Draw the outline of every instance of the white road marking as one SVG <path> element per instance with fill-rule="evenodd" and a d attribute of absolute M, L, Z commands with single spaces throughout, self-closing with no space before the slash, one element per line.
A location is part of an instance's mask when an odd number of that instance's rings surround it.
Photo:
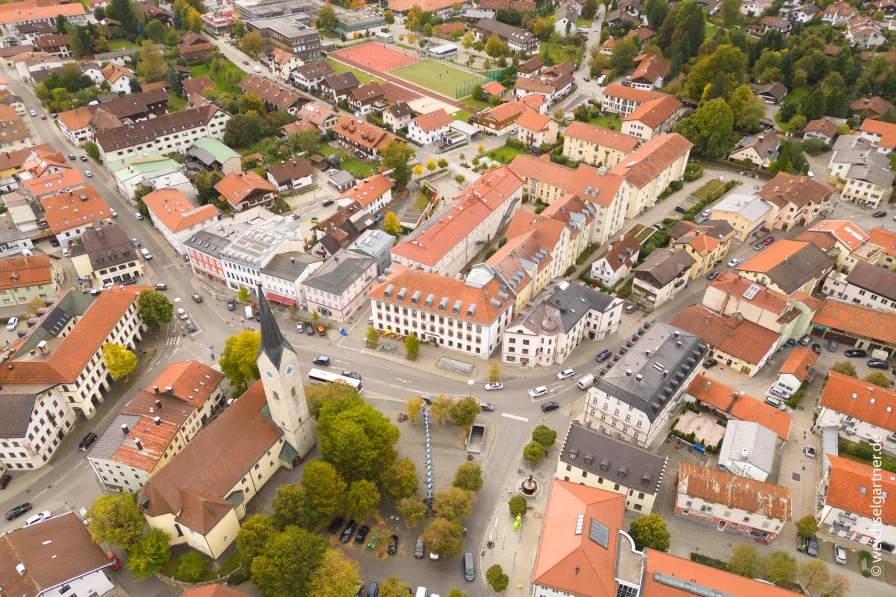
<path fill-rule="evenodd" d="M 501 416 L 512 419 L 521 421 L 526 423 L 530 420 L 527 418 L 507 413 L 501 413 Z"/>
<path fill-rule="evenodd" d="M 63 475 L 59 480 L 58 478 L 57 483 L 62 481 L 63 480 L 67 477 L 67 473 L 66 475 Z"/>
<path fill-rule="evenodd" d="M 46 489 L 42 491 L 34 496 L 34 499 L 38 498 L 41 495 L 47 491 L 49 491 Z"/>
<path fill-rule="evenodd" d="M 171 267 L 177 267 L 177 264 L 173 263 L 170 264 L 162 267 L 164 268 L 162 269 L 167 269 Z"/>

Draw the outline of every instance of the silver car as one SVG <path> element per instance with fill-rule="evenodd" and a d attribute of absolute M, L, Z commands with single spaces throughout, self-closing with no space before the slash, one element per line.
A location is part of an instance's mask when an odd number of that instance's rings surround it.
<path fill-rule="evenodd" d="M 847 561 L 847 556 L 846 549 L 841 545 L 835 545 L 835 562 L 839 564 L 845 565 Z"/>

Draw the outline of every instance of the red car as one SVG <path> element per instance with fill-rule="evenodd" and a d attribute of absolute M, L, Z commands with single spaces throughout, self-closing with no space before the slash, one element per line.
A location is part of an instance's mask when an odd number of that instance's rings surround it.
<path fill-rule="evenodd" d="M 754 250 L 760 250 L 766 247 L 774 242 L 775 238 L 770 236 L 765 239 L 754 246 Z"/>
<path fill-rule="evenodd" d="M 45 114 L 42 114 L 41 117 L 42 120 L 46 120 L 47 118 Z"/>
<path fill-rule="evenodd" d="M 122 568 L 123 564 L 116 556 L 112 551 L 107 551 L 106 554 L 110 562 L 110 567 L 114 570 L 118 570 Z"/>

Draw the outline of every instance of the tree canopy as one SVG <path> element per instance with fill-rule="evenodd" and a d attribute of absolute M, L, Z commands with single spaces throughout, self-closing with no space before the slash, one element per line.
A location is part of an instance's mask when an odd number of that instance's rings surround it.
<path fill-rule="evenodd" d="M 127 567 L 138 580 L 143 580 L 153 573 L 162 569 L 167 563 L 170 558 L 170 548 L 169 544 L 170 538 L 166 532 L 157 528 L 152 528 L 148 534 L 136 541 L 128 552 Z"/>
<path fill-rule="evenodd" d="M 251 579 L 265 597 L 279 597 L 285 595 L 300 595 L 307 594 L 313 577 L 323 563 L 328 544 L 325 538 L 295 526 L 288 526 L 280 533 L 273 535 L 267 542 L 262 552 L 254 558 L 251 568 Z"/>
<path fill-rule="evenodd" d="M 173 304 L 162 294 L 152 290 L 142 290 L 138 297 L 138 313 L 141 317 L 146 325 L 150 327 L 157 327 L 162 324 L 170 322 L 173 315 Z"/>
<path fill-rule="evenodd" d="M 88 510 L 87 516 L 89 520 L 88 527 L 95 543 L 108 543 L 127 549 L 141 533 L 145 522 L 144 516 L 137 508 L 135 496 L 129 493 L 113 493 L 100 495 Z"/>
<path fill-rule="evenodd" d="M 261 333 L 249 330 L 245 330 L 239 334 L 228 337 L 219 362 L 222 371 L 228 378 L 231 384 L 235 386 L 243 386 L 260 378 L 257 362 L 257 358 L 260 345 Z"/>
<path fill-rule="evenodd" d="M 359 397 L 337 401 L 327 401 L 322 405 L 317 422 L 320 450 L 326 460 L 332 464 L 345 480 L 350 481 L 363 479 L 378 481 L 382 473 L 396 460 L 396 452 L 394 446 L 399 437 L 399 430 L 387 417 Z"/>
<path fill-rule="evenodd" d="M 136 367 L 137 363 L 136 354 L 119 344 L 107 342 L 103 346 L 103 359 L 112 377 L 117 379 L 128 376 Z"/>

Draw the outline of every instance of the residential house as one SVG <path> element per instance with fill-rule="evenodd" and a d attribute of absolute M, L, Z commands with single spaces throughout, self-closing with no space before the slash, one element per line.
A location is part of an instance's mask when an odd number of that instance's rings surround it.
<path fill-rule="evenodd" d="M 482 90 L 485 97 L 489 99 L 495 97 L 502 98 L 506 91 L 506 88 L 502 84 L 497 81 L 491 81 L 482 86 Z"/>
<path fill-rule="evenodd" d="M 208 172 L 215 171 L 224 176 L 241 169 L 241 156 L 232 149 L 217 139 L 208 137 L 197 138 L 187 150 L 186 154 L 201 163 Z"/>
<path fill-rule="evenodd" d="M 880 443 L 888 453 L 896 453 L 896 392 L 831 370 L 819 403 L 821 409 L 815 424 L 817 428 L 831 425 L 839 428 L 840 435 L 852 441 L 865 441 L 871 443 Z"/>
<path fill-rule="evenodd" d="M 535 111 L 527 109 L 519 118 L 517 122 L 518 133 L 517 134 L 517 139 L 528 146 L 552 145 L 556 143 L 558 132 L 558 125 L 556 121 L 548 116 Z"/>
<path fill-rule="evenodd" d="M 804 226 L 818 217 L 827 213 L 833 206 L 836 190 L 832 187 L 815 181 L 808 177 L 779 172 L 772 180 L 766 183 L 758 193 L 763 200 L 776 206 L 777 210 L 773 228 L 785 231 L 789 230 L 796 226 Z"/>
<path fill-rule="evenodd" d="M 65 34 L 52 33 L 54 34 L 43 35 L 36 37 L 33 43 L 34 47 L 39 51 L 44 52 L 61 59 L 70 58 L 72 55 L 69 36 Z"/>
<path fill-rule="evenodd" d="M 276 190 L 281 193 L 288 190 L 299 190 L 309 188 L 313 183 L 313 172 L 310 164 L 304 159 L 295 157 L 291 160 L 283 161 L 279 164 L 272 166 L 267 169 L 267 179 Z"/>
<path fill-rule="evenodd" d="M 881 227 L 871 229 L 869 236 L 869 244 L 881 248 L 878 254 L 876 264 L 896 272 L 896 233 Z"/>
<path fill-rule="evenodd" d="M 613 83 L 609 85 L 604 89 L 601 101 L 602 110 L 625 117 L 632 113 L 644 104 L 651 101 L 661 99 L 668 96 L 658 92 L 635 88 Z"/>
<path fill-rule="evenodd" d="M 337 201 L 339 205 L 344 206 L 355 203 L 365 212 L 371 215 L 375 215 L 391 203 L 393 198 L 392 193 L 395 183 L 381 174 L 376 175 L 356 182 L 354 186 L 338 197 Z"/>
<path fill-rule="evenodd" d="M 318 102 L 310 102 L 303 105 L 296 114 L 299 123 L 307 122 L 315 126 L 319 132 L 324 133 L 333 127 L 339 118 L 339 113 Z"/>
<path fill-rule="evenodd" d="M 861 118 L 869 118 L 878 119 L 893 109 L 893 105 L 887 101 L 878 96 L 871 96 L 873 97 L 861 98 L 854 101 L 850 104 L 851 111 Z"/>
<path fill-rule="evenodd" d="M 609 173 L 623 177 L 627 188 L 628 200 L 626 218 L 632 218 L 653 206 L 659 196 L 671 182 L 682 179 L 693 144 L 680 135 L 673 133 L 654 137 L 638 148 L 622 162 L 613 167 Z"/>
<path fill-rule="evenodd" d="M 817 517 L 821 529 L 840 539 L 851 540 L 872 549 L 880 549 L 892 553 L 896 544 L 896 511 L 893 500 L 886 499 L 896 492 L 896 477 L 890 472 L 834 455 L 825 455 L 830 465 L 824 472 L 818 486 L 819 501 L 822 505 Z"/>
<path fill-rule="evenodd" d="M 787 488 L 708 468 L 682 461 L 680 465 L 676 494 L 674 516 L 716 528 L 724 532 L 768 542 L 774 541 L 786 523 L 792 519 L 792 505 L 790 492 Z"/>
<path fill-rule="evenodd" d="M 183 243 L 186 248 L 192 271 L 196 275 L 220 284 L 227 284 L 223 258 L 221 251 L 231 243 L 229 239 L 206 230 L 200 230 Z"/>
<path fill-rule="evenodd" d="M 793 240 L 812 242 L 837 262 L 836 271 L 829 275 L 825 282 L 839 281 L 845 284 L 845 276 L 854 268 L 857 263 L 877 264 L 883 250 L 869 241 L 870 237 L 850 220 L 824 220 L 796 236 Z"/>
<path fill-rule="evenodd" d="M 382 113 L 384 123 L 390 131 L 395 132 L 408 127 L 413 118 L 415 113 L 408 104 L 403 101 L 399 101 L 388 106 Z"/>
<path fill-rule="evenodd" d="M 83 107 L 63 112 L 57 114 L 57 124 L 63 134 L 73 145 L 78 146 L 85 144 L 93 139 L 93 131 L 90 125 L 93 118 L 93 113 L 88 107 Z"/>
<path fill-rule="evenodd" d="M 539 40 L 533 33 L 503 23 L 491 18 L 486 18 L 478 21 L 475 25 L 474 31 L 476 38 L 484 43 L 493 35 L 497 36 L 500 40 L 508 44 L 511 51 L 518 52 L 530 55 L 539 53 Z"/>
<path fill-rule="evenodd" d="M 446 0 L 422 0 L 422 4 L 418 1 L 416 5 L 421 7 L 425 12 L 432 12 L 441 16 L 446 16 L 454 10 L 453 3 Z M 394 12 L 406 15 L 414 6 L 413 0 L 389 0 L 388 4 L 388 8 Z M 466 0 L 460 1 L 461 9 L 470 9 L 471 3 Z"/>
<path fill-rule="evenodd" d="M 857 12 L 855 8 L 843 2 L 838 2 L 828 6 L 822 11 L 821 18 L 822 23 L 828 24 L 835 27 L 843 26 L 852 18 L 856 16 Z"/>
<path fill-rule="evenodd" d="M 669 233 L 671 239 L 670 246 L 683 249 L 694 259 L 694 264 L 689 273 L 690 279 L 695 280 L 709 272 L 716 264 L 727 256 L 730 249 L 732 239 L 735 238 L 735 232 L 729 223 L 723 220 L 718 221 L 708 220 L 699 224 L 683 220 L 676 224 Z"/>
<path fill-rule="evenodd" d="M 649 447 L 660 435 L 661 430 L 683 401 L 684 390 L 695 376 L 708 348 L 700 338 L 666 323 L 658 321 L 633 337 L 628 351 L 618 359 L 605 364 L 588 393 L 587 404 L 584 414 L 586 425 L 638 446 Z"/>
<path fill-rule="evenodd" d="M 533 95 L 538 95 L 542 96 L 545 104 L 552 105 L 565 96 L 571 91 L 574 80 L 571 74 L 565 74 L 549 80 L 544 78 L 544 72 L 541 79 L 529 78 L 518 78 L 514 88 L 514 92 L 517 98 L 520 99 Z"/>
<path fill-rule="evenodd" d="M 174 190 L 158 190 L 144 196 L 143 201 L 149 212 L 150 218 L 153 224 L 178 255 L 184 256 L 187 252 L 184 242 L 190 238 L 198 231 L 209 226 L 220 219 L 220 214 L 217 208 L 210 204 L 199 206 L 193 205 L 181 192 Z"/>
<path fill-rule="evenodd" d="M 529 78 L 538 77 L 544 65 L 544 63 L 539 56 L 535 56 L 525 61 L 520 63 L 517 68 L 518 74 L 519 76 Z"/>
<path fill-rule="evenodd" d="M 135 85 L 139 83 L 139 80 L 134 72 L 127 68 L 114 63 L 109 63 L 102 71 L 106 81 L 108 82 L 112 90 L 121 94 L 128 94 L 133 90 L 132 83 Z"/>
<path fill-rule="evenodd" d="M 371 124 L 347 115 L 343 115 L 332 128 L 336 138 L 342 146 L 351 152 L 359 152 L 368 160 L 378 160 L 380 151 L 390 143 L 398 138 L 390 133 Z"/>
<path fill-rule="evenodd" d="M 50 259 L 49 255 L 32 255 L 28 256 L 7 257 L 0 260 L 0 303 L 4 306 L 27 305 L 35 298 L 47 298 L 56 293 L 57 287 L 57 282 Z"/>
<path fill-rule="evenodd" d="M 29 237 L 15 227 L 5 227 L 0 227 L 0 259 L 15 256 L 21 254 L 25 254 L 33 249 L 33 242 Z M 10 211 L 10 205 L 7 201 L 7 211 Z M 9 197 L 7 193 L 6 200 Z"/>
<path fill-rule="evenodd" d="M 771 131 L 756 135 L 743 137 L 735 146 L 735 147 L 728 155 L 729 160 L 745 163 L 747 159 L 752 164 L 767 168 L 771 162 L 777 159 L 780 141 L 776 135 Z"/>
<path fill-rule="evenodd" d="M 335 72 L 327 61 L 323 60 L 308 62 L 299 66 L 293 73 L 293 79 L 298 86 L 305 90 L 314 90 L 318 88 L 325 78 Z"/>
<path fill-rule="evenodd" d="M 855 48 L 867 49 L 876 48 L 884 44 L 886 41 L 882 24 L 869 15 L 864 15 L 850 18 L 847 25 L 846 40 Z"/>
<path fill-rule="evenodd" d="M 581 6 L 575 2 L 571 2 L 559 7 L 554 14 L 554 28 L 555 32 L 562 36 L 566 36 L 576 31 L 576 22 L 581 13 Z"/>
<path fill-rule="evenodd" d="M 778 377 L 773 387 L 775 387 L 786 395 L 790 396 L 797 392 L 812 372 L 819 355 L 811 349 L 807 347 L 796 347 L 791 352 L 787 359 L 778 371 Z"/>
<path fill-rule="evenodd" d="M 740 275 L 769 288 L 791 297 L 796 292 L 811 294 L 835 265 L 828 256 L 812 243 L 792 240 L 781 240 L 736 267 Z"/>
<path fill-rule="evenodd" d="M 690 383 L 686 390 L 685 400 L 711 409 L 714 413 L 731 421 L 744 421 L 757 423 L 775 432 L 781 441 L 787 441 L 792 424 L 792 415 L 763 401 L 752 397 L 730 386 L 721 383 L 702 374 L 698 374 Z"/>
<path fill-rule="evenodd" d="M 778 82 L 767 83 L 762 85 L 758 84 L 751 85 L 751 89 L 756 96 L 760 98 L 766 103 L 773 104 L 777 104 L 788 94 L 788 90 L 785 86 Z"/>
<path fill-rule="evenodd" d="M 301 105 L 307 100 L 292 88 L 267 78 L 253 74 L 249 74 L 239 82 L 238 87 L 247 93 L 255 93 L 263 100 L 267 109 L 271 111 L 282 110 L 294 115 L 298 112 Z"/>
<path fill-rule="evenodd" d="M 216 86 L 207 75 L 202 75 L 202 76 L 193 78 L 193 76 L 182 81 L 182 85 L 183 91 L 189 101 L 195 96 L 204 97 L 205 90 L 210 89 L 215 89 Z"/>
<path fill-rule="evenodd" d="M 397 238 L 380 230 L 368 229 L 361 234 L 346 250 L 366 257 L 373 258 L 377 263 L 377 267 L 378 275 L 382 275 L 391 265 L 391 255 L 390 251 L 396 239 Z"/>
<path fill-rule="evenodd" d="M 0 122 L 0 149 L 4 152 L 11 152 L 30 147 L 34 145 L 29 129 L 22 119 L 18 117 L 11 120 Z"/>
<path fill-rule="evenodd" d="M 743 242 L 755 234 L 759 234 L 763 228 L 771 229 L 777 213 L 777 207 L 767 202 L 763 198 L 756 195 L 732 191 L 725 195 L 711 206 L 710 219 L 716 221 L 726 221 L 734 229 L 736 238 Z"/>
<path fill-rule="evenodd" d="M 722 315 L 702 305 L 690 305 L 679 311 L 670 323 L 701 337 L 710 347 L 710 356 L 723 365 L 752 377 L 765 364 L 782 342 L 779 334 L 751 321 L 735 315 Z"/>
<path fill-rule="evenodd" d="M 860 128 L 860 134 L 862 138 L 870 141 L 872 146 L 876 148 L 878 152 L 888 155 L 896 148 L 896 125 L 882 121 L 868 118 L 864 120 Z"/>
<path fill-rule="evenodd" d="M 429 113 L 420 115 L 412 119 L 408 125 L 408 134 L 409 138 L 422 146 L 427 144 L 439 142 L 448 131 L 448 127 L 452 121 L 451 116 L 442 108 Z"/>
<path fill-rule="evenodd" d="M 640 61 L 633 74 L 631 80 L 631 86 L 636 89 L 641 89 L 649 91 L 662 87 L 668 73 L 670 66 L 661 56 L 652 55 L 645 58 Z"/>
<path fill-rule="evenodd" d="M 357 115 L 363 116 L 373 111 L 375 107 L 383 106 L 385 97 L 385 93 L 382 87 L 376 82 L 372 82 L 353 89 L 349 93 L 347 100 L 350 105 Z"/>
<path fill-rule="evenodd" d="M 479 112 L 473 115 L 470 119 L 470 123 L 477 127 L 484 133 L 498 136 L 506 134 L 516 128 L 516 124 L 520 116 L 526 111 L 527 107 L 526 103 L 515 101 L 501 103 L 497 106 Z M 527 99 L 532 95 L 522 99 Z"/>
<path fill-rule="evenodd" d="M 143 263 L 130 237 L 116 224 L 104 226 L 100 225 L 86 231 L 81 238 L 81 245 L 74 246 L 70 252 L 71 260 L 80 278 L 89 286 L 94 278 L 100 286 L 134 280 L 143 275 Z"/>
<path fill-rule="evenodd" d="M 261 270 L 261 279 L 266 298 L 270 301 L 289 306 L 301 306 L 306 305 L 305 289 L 303 283 L 307 278 L 324 265 L 324 261 L 319 257 L 296 251 L 276 254 Z"/>
<path fill-rule="evenodd" d="M 246 172 L 234 171 L 227 175 L 220 181 L 214 187 L 225 201 L 229 202 L 235 211 L 242 211 L 257 206 L 265 206 L 272 205 L 277 195 L 277 189 L 253 171 Z"/>
<path fill-rule="evenodd" d="M 625 495 L 625 510 L 639 512 L 644 515 L 651 513 L 666 473 L 668 458 L 654 454 L 636 445 L 616 439 L 610 435 L 593 430 L 576 423 L 571 423 L 562 446 L 554 477 L 568 482 L 572 481 L 588 487 Z"/>
<path fill-rule="evenodd" d="M 825 118 L 811 121 L 803 128 L 803 140 L 815 138 L 820 139 L 829 145 L 833 143 L 839 127 L 835 123 Z M 871 122 L 877 122 L 872 120 L 866 120 L 863 124 L 863 132 L 866 123 Z"/>
<path fill-rule="evenodd" d="M 135 192 L 139 187 L 154 188 L 176 188 L 188 196 L 195 198 L 196 194 L 195 188 L 184 173 L 184 167 L 180 163 L 160 155 L 155 151 L 152 156 L 147 151 L 147 157 L 134 157 L 108 162 L 106 167 L 110 174 L 117 191 L 126 198 L 131 199 L 135 198 Z M 181 179 L 186 181 L 182 187 Z"/>
<path fill-rule="evenodd" d="M 592 340 L 600 340 L 616 332 L 620 325 L 623 303 L 621 299 L 602 293 L 587 286 L 562 280 L 546 287 L 516 316 L 503 332 L 501 362 L 518 364 L 523 367 L 548 366 L 563 363 L 579 345 L 586 335 Z"/>
<path fill-rule="evenodd" d="M 636 148 L 640 144 L 640 139 L 634 136 L 576 121 L 570 124 L 564 132 L 563 155 L 567 158 L 601 168 L 612 168 L 626 159 Z"/>
<path fill-rule="evenodd" d="M 275 47 L 269 54 L 269 63 L 275 76 L 284 81 L 292 81 L 294 73 L 305 63 L 294 54 L 280 48 Z"/>
<path fill-rule="evenodd" d="M 812 333 L 823 339 L 836 339 L 840 344 L 868 351 L 880 350 L 888 354 L 888 358 L 896 353 L 896 335 L 892 326 L 896 325 L 896 314 L 875 309 L 832 298 L 826 298 L 812 320 Z"/>
<path fill-rule="evenodd" d="M 628 234 L 621 237 L 619 241 L 610 244 L 598 258 L 592 263 L 589 276 L 601 282 L 604 286 L 612 288 L 629 276 L 639 256 L 641 244 L 633 234 Z"/>
<path fill-rule="evenodd" d="M 781 15 L 788 20 L 795 23 L 805 24 L 810 23 L 816 18 L 821 11 L 818 6 L 811 4 L 800 6 L 798 6 L 789 10 L 782 10 Z"/>
<path fill-rule="evenodd" d="M 136 493 L 143 488 L 150 476 L 162 468 L 192 440 L 225 404 L 226 394 L 222 372 L 195 361 L 183 361 L 168 365 L 145 389 L 138 392 L 100 435 L 90 450 L 87 459 L 104 491 Z"/>
<path fill-rule="evenodd" d="M 298 222 L 288 217 L 280 217 L 269 222 L 253 223 L 247 228 L 227 237 L 230 241 L 227 245 L 219 250 L 228 286 L 235 291 L 241 288 L 254 289 L 262 282 L 262 269 L 278 254 L 301 250 L 304 244 Z"/>
<path fill-rule="evenodd" d="M 329 260 L 301 283 L 308 311 L 316 313 L 333 321 L 345 323 L 353 313 L 365 306 L 366 295 L 377 282 L 378 269 L 376 260 L 355 254 L 345 253 L 342 258 Z"/>
<path fill-rule="evenodd" d="M 649 140 L 659 135 L 671 132 L 673 127 L 679 119 L 683 111 L 683 104 L 672 96 L 663 96 L 663 97 L 645 102 L 623 118 L 621 133 L 642 139 Z"/>
<path fill-rule="evenodd" d="M 73 241 L 78 239 L 87 230 L 93 227 L 95 221 L 114 217 L 112 211 L 94 187 L 90 186 L 70 191 L 65 191 L 40 198 L 40 202 L 45 212 L 45 218 L 51 231 L 63 246 L 67 246 Z"/>
<path fill-rule="evenodd" d="M 766 16 L 761 19 L 759 25 L 763 33 L 774 31 L 778 33 L 785 39 L 790 35 L 792 28 L 792 22 L 787 19 L 770 16 Z"/>
<path fill-rule="evenodd" d="M 765 483 L 774 468 L 774 460 L 778 438 L 775 432 L 759 423 L 734 420 L 730 420 L 727 424 L 719 452 L 719 469 L 743 477 Z"/>
<path fill-rule="evenodd" d="M 332 74 L 324 78 L 320 85 L 322 92 L 326 93 L 336 102 L 347 99 L 351 91 L 361 85 L 354 73 L 349 71 L 338 74 Z"/>

